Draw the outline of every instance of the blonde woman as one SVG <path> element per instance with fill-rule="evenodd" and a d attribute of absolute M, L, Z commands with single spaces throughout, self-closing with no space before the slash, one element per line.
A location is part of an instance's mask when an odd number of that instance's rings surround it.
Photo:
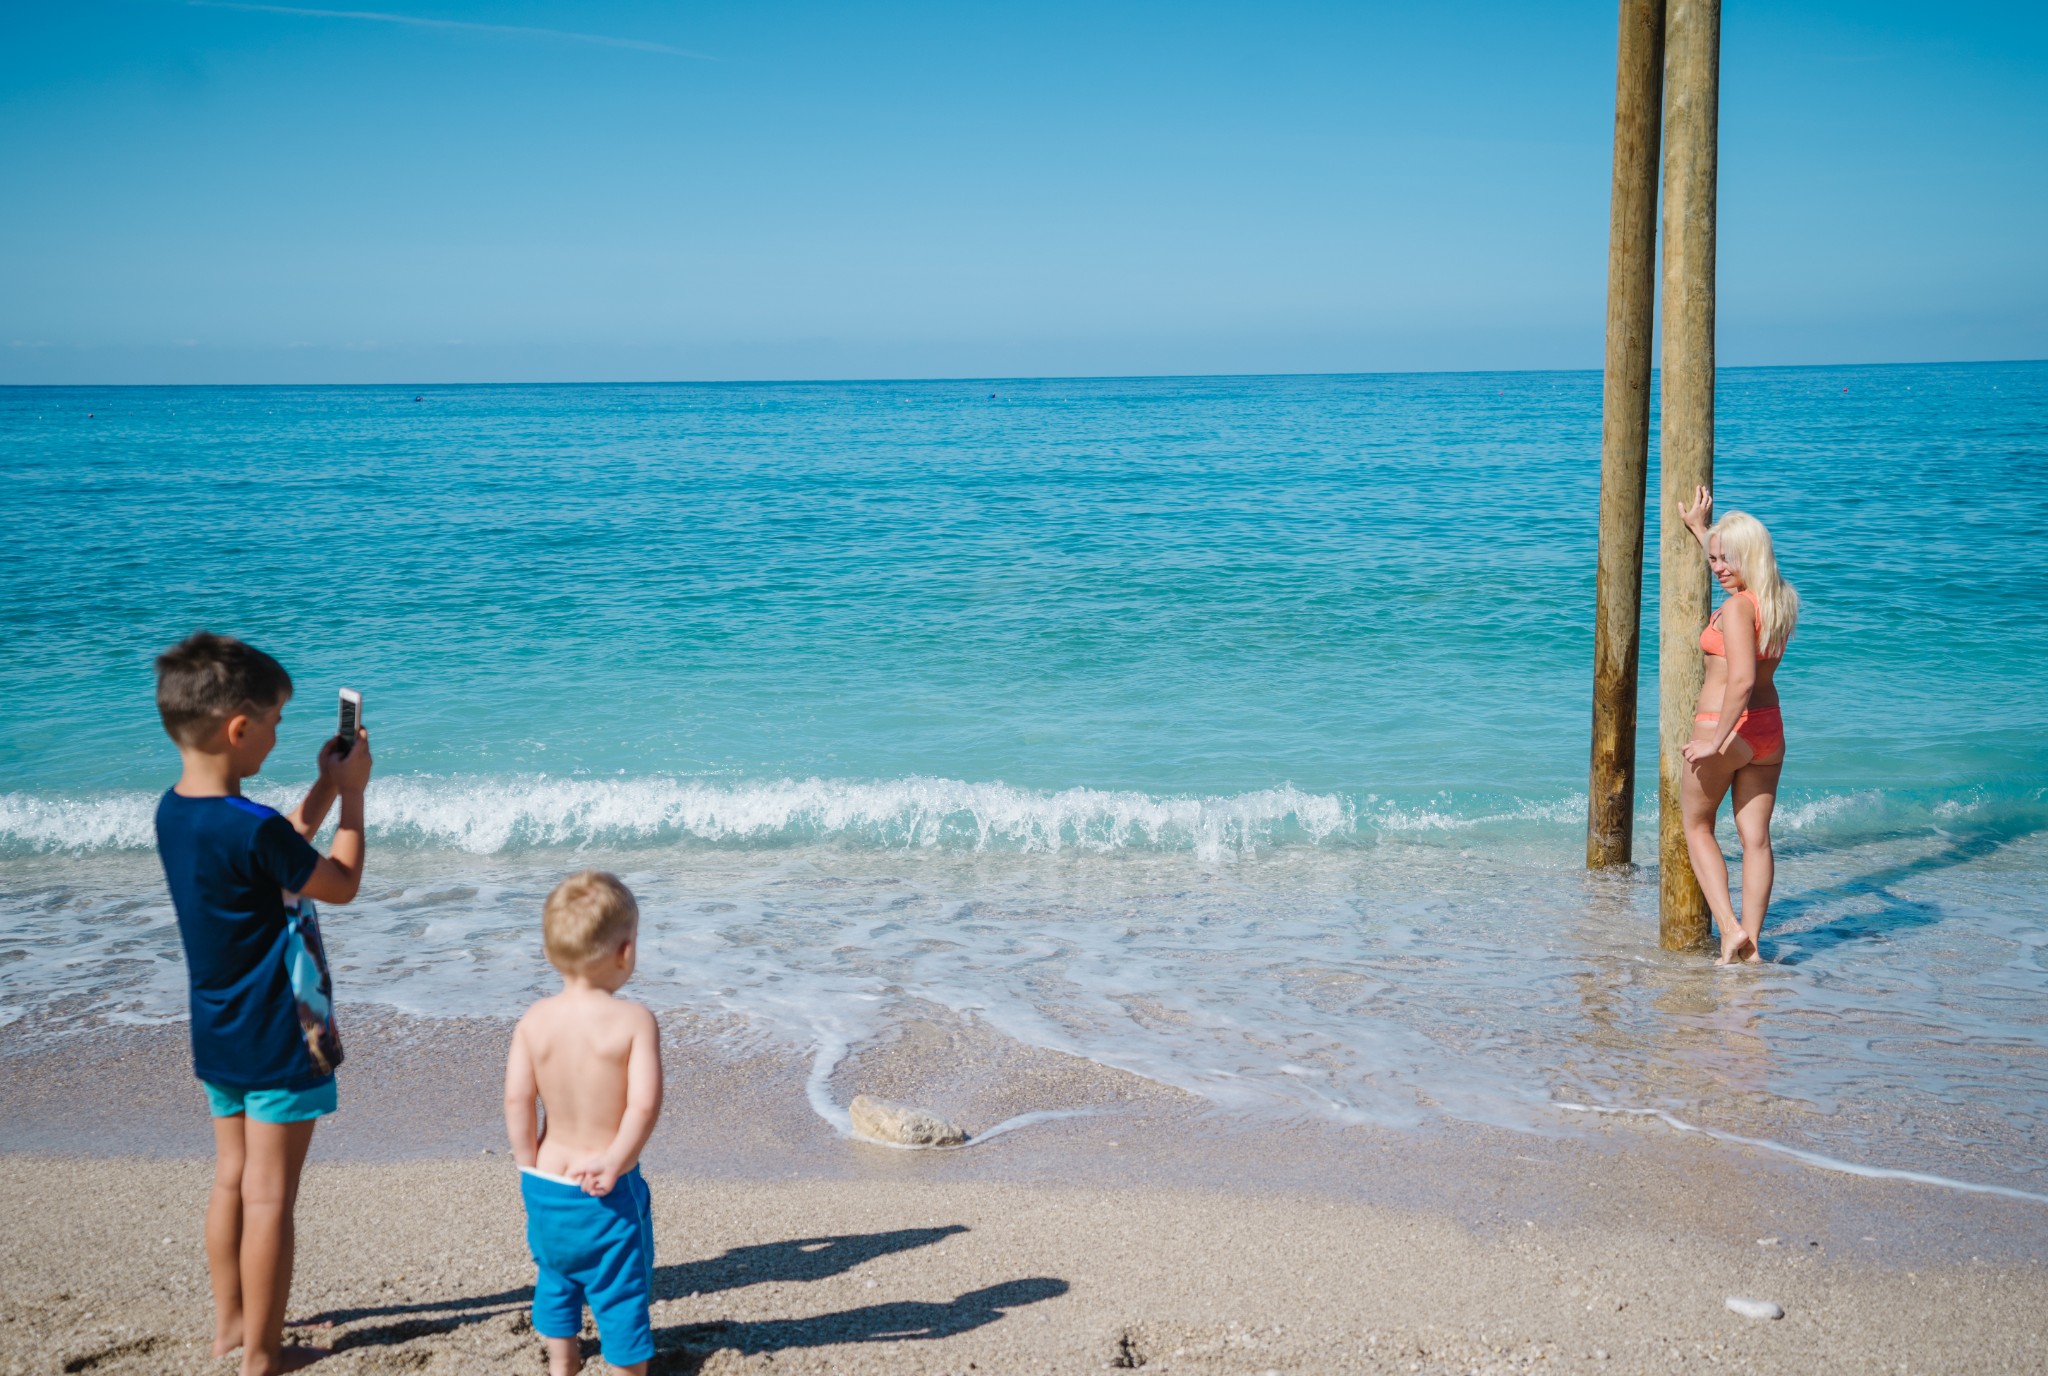
<path fill-rule="evenodd" d="M 1796 590 L 1779 575 L 1769 532 L 1754 517 L 1736 510 L 1710 525 L 1712 494 L 1702 485 L 1680 517 L 1700 542 L 1714 576 L 1727 595 L 1700 638 L 1706 667 L 1691 740 L 1683 750 L 1682 813 L 1692 864 L 1720 932 L 1722 965 L 1762 960 L 1757 946 L 1771 892 L 1774 867 L 1770 826 L 1786 745 L 1774 676 L 1796 624 L 1799 605 Z M 1718 806 L 1732 787 L 1735 822 L 1743 853 L 1741 916 L 1737 920 L 1726 863 L 1715 834 Z"/>

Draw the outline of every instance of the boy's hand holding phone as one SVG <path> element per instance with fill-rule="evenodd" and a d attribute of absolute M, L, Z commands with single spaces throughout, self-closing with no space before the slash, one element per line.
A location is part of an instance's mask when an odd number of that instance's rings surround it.
<path fill-rule="evenodd" d="M 361 792 L 366 786 L 372 770 L 367 730 L 361 726 L 362 695 L 353 689 L 340 689 L 336 735 L 323 745 L 318 758 L 319 776 L 340 791 Z"/>
<path fill-rule="evenodd" d="M 344 794 L 351 792 L 360 793 L 366 788 L 373 767 L 368 730 L 359 727 L 353 748 L 345 749 L 339 738 L 331 739 L 322 747 L 319 760 L 319 773 Z"/>
<path fill-rule="evenodd" d="M 321 784 L 312 796 L 320 796 L 319 814 L 324 815 L 330 794 L 324 794 L 323 787 L 339 794 L 341 807 L 331 853 L 321 861 L 301 891 L 304 895 L 328 903 L 347 903 L 355 897 L 361 881 L 365 845 L 364 794 L 373 766 L 368 731 L 360 726 L 361 696 L 351 690 L 342 690 L 338 733 L 324 744 L 317 759 Z M 308 835 L 320 825 L 316 816 L 301 832 Z"/>

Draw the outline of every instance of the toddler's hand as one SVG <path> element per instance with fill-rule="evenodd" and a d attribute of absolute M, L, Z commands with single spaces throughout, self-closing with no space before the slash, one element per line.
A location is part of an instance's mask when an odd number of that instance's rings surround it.
<path fill-rule="evenodd" d="M 569 1172 L 569 1178 L 577 1181 L 587 1194 L 597 1197 L 606 1196 L 616 1183 L 619 1172 L 602 1156 L 593 1156 L 575 1164 Z"/>
<path fill-rule="evenodd" d="M 368 729 L 359 727 L 357 739 L 352 749 L 336 758 L 331 778 L 336 787 L 345 792 L 359 792 L 366 788 L 372 769 L 372 760 Z M 328 754 L 323 748 L 323 773 Z"/>

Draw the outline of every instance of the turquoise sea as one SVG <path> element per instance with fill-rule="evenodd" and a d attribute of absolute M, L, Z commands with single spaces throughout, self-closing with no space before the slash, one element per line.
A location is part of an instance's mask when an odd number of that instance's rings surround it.
<path fill-rule="evenodd" d="M 300 686 L 260 797 L 303 787 L 341 685 L 362 690 L 378 758 L 367 896 L 329 921 L 343 1000 L 430 1016 L 512 1012 L 545 978 L 535 939 L 538 898 L 564 869 L 600 862 L 625 872 L 649 913 L 641 992 L 659 1006 L 720 1013 L 829 1060 L 915 1002 L 1197 1092 L 1225 1110 L 1404 1124 L 1444 1115 L 1564 1132 L 1594 1109 L 1647 1113 L 1845 1163 L 2048 1197 L 2048 674 L 2048 363 L 1724 371 L 1720 384 L 1717 496 L 1766 520 L 1806 611 L 1780 680 L 1790 741 L 1767 969 L 1724 973 L 1656 949 L 1654 871 L 1591 878 L 1581 870 L 1600 398 L 1597 373 L 566 387 L 0 389 L 0 1016 L 13 1043 L 183 1015 L 177 938 L 150 849 L 150 808 L 176 767 L 151 708 L 151 656 L 198 625 L 243 635 L 282 658 Z M 1644 645 L 1645 764 L 1653 760 L 1655 644 Z M 1654 861 L 1654 789 L 1643 789 L 1637 852 Z"/>

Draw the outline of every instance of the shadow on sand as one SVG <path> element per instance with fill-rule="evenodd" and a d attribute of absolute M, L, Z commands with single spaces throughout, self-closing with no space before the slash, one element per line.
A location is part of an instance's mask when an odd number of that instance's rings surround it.
<path fill-rule="evenodd" d="M 747 1355 L 839 1344 L 939 1339 L 976 1329 L 1002 1318 L 1008 1310 L 1058 1297 L 1070 1289 L 1064 1280 L 1040 1277 L 1016 1280 L 972 1291 L 944 1303 L 909 1301 L 883 1303 L 806 1318 L 737 1323 L 723 1321 L 676 1326 L 655 1331 L 657 1353 L 649 1372 L 693 1376 L 716 1351 L 731 1350 Z"/>
<path fill-rule="evenodd" d="M 749 1354 L 833 1344 L 931 1339 L 969 1331 L 1000 1319 L 1008 1309 L 1053 1298 L 1068 1291 L 1067 1282 L 1050 1278 L 1025 1278 L 973 1291 L 946 1302 L 903 1301 L 878 1304 L 805 1318 L 740 1322 L 718 1321 L 673 1326 L 655 1331 L 658 1350 L 653 1371 L 692 1374 L 716 1351 L 729 1349 Z M 937 1243 L 968 1230 L 961 1224 L 862 1234 L 816 1236 L 733 1248 L 717 1257 L 655 1268 L 653 1292 L 657 1301 L 707 1295 L 757 1284 L 807 1282 L 838 1276 L 876 1258 Z M 446 1333 L 525 1308 L 534 1293 L 529 1285 L 493 1293 L 443 1300 L 340 1308 L 298 1319 L 293 1326 L 331 1324 L 341 1328 L 329 1350 L 393 1346 Z M 388 1321 L 358 1328 L 346 1327 L 372 1318 Z"/>
<path fill-rule="evenodd" d="M 881 1256 L 937 1243 L 967 1230 L 962 1224 L 865 1234 L 824 1236 L 732 1248 L 716 1258 L 655 1268 L 654 1295 L 657 1300 L 709 1294 L 759 1283 L 813 1281 L 838 1275 Z"/>

